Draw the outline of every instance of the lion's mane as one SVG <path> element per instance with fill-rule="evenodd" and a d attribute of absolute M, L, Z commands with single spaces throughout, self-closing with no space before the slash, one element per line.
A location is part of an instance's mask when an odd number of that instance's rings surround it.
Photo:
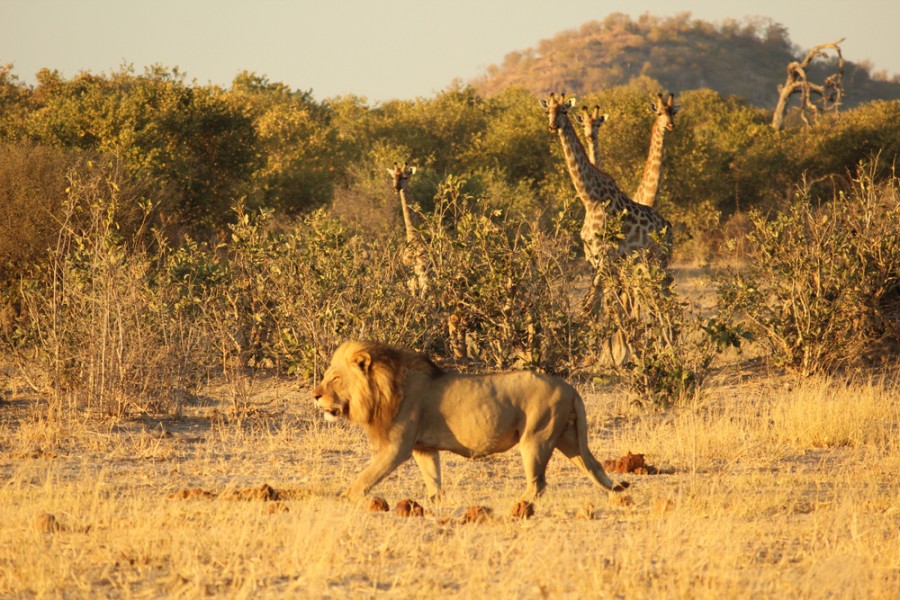
<path fill-rule="evenodd" d="M 349 405 L 349 420 L 364 426 L 376 448 L 384 442 L 392 426 L 404 397 L 408 379 L 412 374 L 432 379 L 442 376 L 443 371 L 424 354 L 396 347 L 368 341 L 352 340 L 341 345 L 332 358 L 333 373 L 343 378 L 348 387 Z"/>

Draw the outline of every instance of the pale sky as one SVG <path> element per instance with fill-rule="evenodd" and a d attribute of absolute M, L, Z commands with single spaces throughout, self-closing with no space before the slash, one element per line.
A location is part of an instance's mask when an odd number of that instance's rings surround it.
<path fill-rule="evenodd" d="M 0 0 L 0 65 L 14 63 L 13 73 L 28 84 L 34 84 L 34 74 L 42 68 L 56 69 L 67 79 L 82 71 L 110 73 L 129 63 L 141 74 L 147 65 L 177 66 L 192 81 L 229 86 L 235 75 L 246 69 L 298 90 L 311 90 L 317 100 L 349 93 L 364 97 L 372 104 L 394 98 L 430 97 L 447 88 L 456 77 L 466 82 L 484 73 L 489 64 L 499 64 L 508 52 L 524 50 L 563 31 L 620 11 L 636 18 L 645 13 L 666 17 L 689 11 L 694 18 L 717 23 L 728 18 L 766 16 L 786 27 L 793 42 L 805 49 L 845 37 L 842 47 L 845 59 L 860 62 L 868 58 L 876 69 L 900 74 L 900 0 L 626 0 L 619 2 L 596 0 L 23 0 Z"/>

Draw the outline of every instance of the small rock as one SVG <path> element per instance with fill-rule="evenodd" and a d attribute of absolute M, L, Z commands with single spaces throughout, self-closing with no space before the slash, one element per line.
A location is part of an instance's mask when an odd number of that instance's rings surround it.
<path fill-rule="evenodd" d="M 513 507 L 511 513 L 512 518 L 517 519 L 528 519 L 535 515 L 535 507 L 531 502 L 523 501 L 518 501 Z"/>
<path fill-rule="evenodd" d="M 41 533 L 54 533 L 67 530 L 56 518 L 53 514 L 47 513 L 41 513 L 36 517 L 34 526 L 37 531 Z"/>
<path fill-rule="evenodd" d="M 464 524 L 467 523 L 482 523 L 489 519 L 492 514 L 492 510 L 489 507 L 477 506 L 478 505 L 469 507 L 461 519 L 460 523 Z"/>
<path fill-rule="evenodd" d="M 408 517 L 420 517 L 424 516 L 424 511 L 423 507 L 412 499 L 406 499 L 399 501 L 396 507 L 396 511 L 399 516 Z"/>
<path fill-rule="evenodd" d="M 368 510 L 371 512 L 388 512 L 390 509 L 389 503 L 382 497 L 373 497 L 370 502 Z M 398 507 L 399 510 L 399 504 Z"/>

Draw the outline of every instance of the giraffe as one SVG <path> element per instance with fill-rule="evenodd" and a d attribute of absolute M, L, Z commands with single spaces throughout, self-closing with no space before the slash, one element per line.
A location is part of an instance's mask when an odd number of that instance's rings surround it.
<path fill-rule="evenodd" d="M 568 117 L 568 111 L 575 103 L 574 98 L 567 100 L 564 95 L 551 94 L 548 99 L 539 101 L 548 114 L 550 131 L 558 134 L 562 145 L 567 167 L 574 186 L 585 208 L 585 220 L 580 232 L 586 257 L 596 272 L 583 308 L 595 315 L 603 298 L 600 282 L 601 268 L 608 255 L 615 259 L 646 248 L 663 269 L 667 267 L 672 245 L 672 226 L 652 208 L 633 202 L 617 185 L 612 177 L 592 164 Z M 603 353 L 616 367 L 625 363 L 631 351 L 628 341 L 623 331 L 616 331 L 604 345 Z M 616 248 L 609 252 L 604 241 L 607 219 L 621 217 L 621 227 Z M 636 314 L 639 307 L 632 306 L 630 310 Z"/>
<path fill-rule="evenodd" d="M 600 107 L 595 105 L 592 109 L 582 106 L 581 114 L 575 114 L 576 120 L 583 128 L 583 133 L 588 145 L 588 155 L 591 162 L 596 168 L 601 169 L 601 164 L 599 142 L 599 129 L 608 120 L 609 114 L 600 114 Z"/>
<path fill-rule="evenodd" d="M 662 168 L 662 157 L 663 143 L 665 132 L 674 130 L 674 117 L 681 107 L 673 105 L 674 94 L 670 93 L 667 100 L 663 102 L 663 94 L 659 93 L 655 104 L 650 104 L 650 109 L 656 116 L 652 129 L 650 147 L 641 182 L 632 200 L 639 204 L 653 207 L 658 199 L 658 191 Z"/>
<path fill-rule="evenodd" d="M 621 230 L 614 256 L 621 257 L 646 247 L 663 268 L 667 267 L 672 241 L 671 224 L 651 208 L 634 202 L 621 191 L 612 177 L 592 164 L 568 117 L 568 110 L 575 104 L 574 99 L 566 99 L 564 94 L 558 97 L 552 93 L 548 99 L 539 101 L 548 114 L 550 132 L 558 134 L 562 145 L 568 171 L 585 210 L 585 220 L 580 233 L 584 247 L 586 258 L 596 270 L 602 264 L 606 254 L 601 237 L 608 217 L 622 216 Z M 655 242 L 653 233 L 660 238 L 659 243 Z"/>
<path fill-rule="evenodd" d="M 428 288 L 429 272 L 429 266 L 424 244 L 414 226 L 411 206 L 415 204 L 410 191 L 408 178 L 416 172 L 416 167 L 405 164 L 402 168 L 395 162 L 392 168 L 387 169 L 392 178 L 393 189 L 399 196 L 405 228 L 407 246 L 403 256 L 404 263 L 412 266 L 415 276 L 408 281 L 408 285 L 412 293 L 419 297 L 424 297 Z"/>

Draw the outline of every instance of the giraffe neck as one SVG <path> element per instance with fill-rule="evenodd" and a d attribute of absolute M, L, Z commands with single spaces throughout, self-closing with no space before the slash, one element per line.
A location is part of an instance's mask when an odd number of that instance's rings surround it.
<path fill-rule="evenodd" d="M 400 198 L 406 234 L 406 240 L 409 242 L 413 242 L 417 241 L 417 236 L 413 225 L 410 205 L 413 201 L 412 198 L 407 189 L 401 187 L 398 193 Z"/>
<path fill-rule="evenodd" d="M 663 144 L 665 128 L 655 121 L 651 137 L 650 147 L 641 182 L 633 198 L 634 202 L 648 206 L 654 206 L 658 197 L 659 185 L 661 177 Z"/>
<path fill-rule="evenodd" d="M 608 174 L 596 168 L 590 161 L 584 147 L 568 119 L 558 130 L 568 170 L 579 197 L 588 211 L 594 211 L 597 203 L 608 202 L 607 210 L 618 212 L 625 208 L 624 195 L 618 188 L 613 178 Z"/>
<path fill-rule="evenodd" d="M 587 146 L 587 152 L 591 163 L 597 168 L 601 168 L 601 162 L 598 129 L 592 128 L 589 135 L 586 136 Z"/>

